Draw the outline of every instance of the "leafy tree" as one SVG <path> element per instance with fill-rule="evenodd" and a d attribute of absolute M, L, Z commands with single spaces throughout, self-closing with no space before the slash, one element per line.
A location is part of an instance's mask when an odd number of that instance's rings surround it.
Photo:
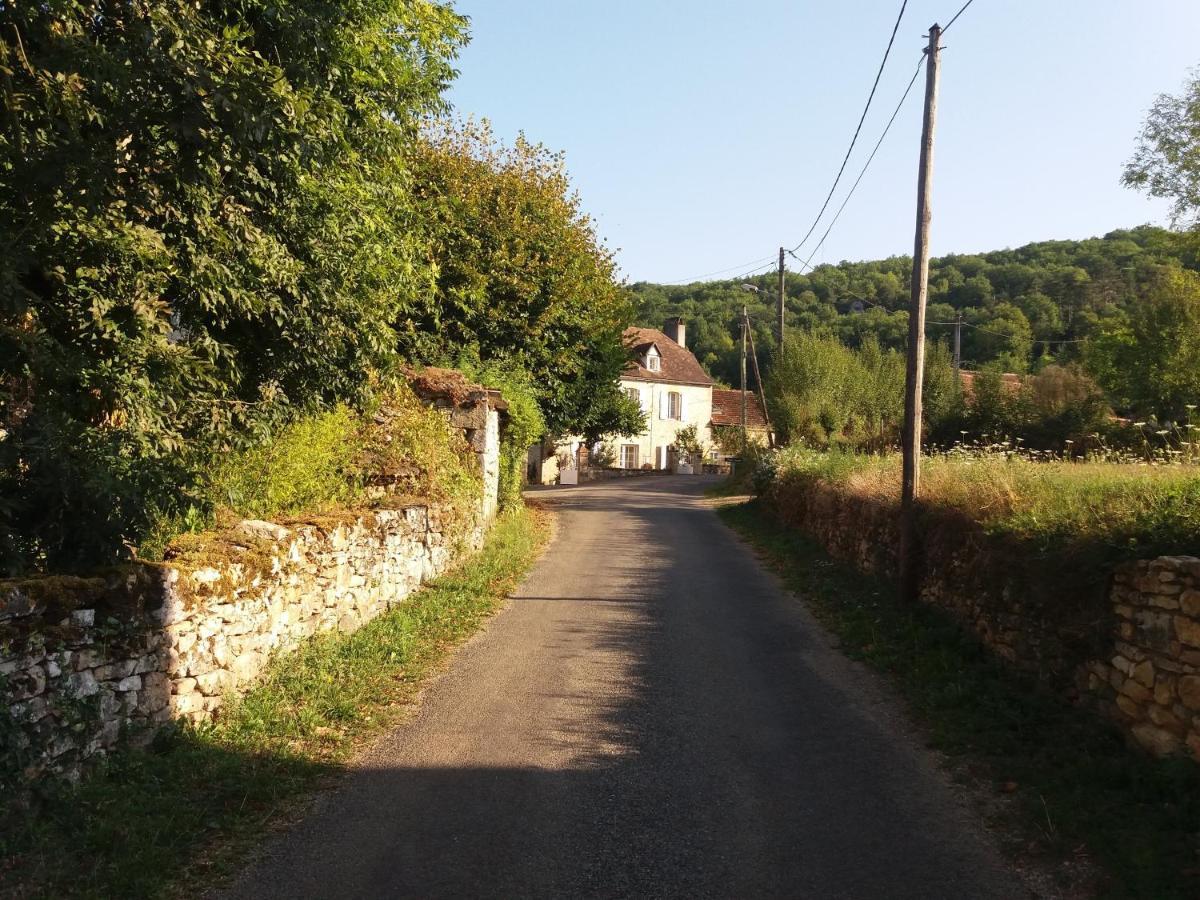
<path fill-rule="evenodd" d="M 971 329 L 966 342 L 973 359 L 990 362 L 1005 371 L 1022 373 L 1028 370 L 1032 343 L 1032 330 L 1028 320 L 1020 309 L 1012 303 L 1002 301 L 981 315 L 972 317 L 979 327 Z"/>
<path fill-rule="evenodd" d="M 1087 360 L 1106 388 L 1137 414 L 1176 419 L 1184 416 L 1188 405 L 1200 403 L 1200 275 L 1176 269 L 1163 269 L 1156 273 L 1136 316 L 1113 317 L 1101 324 L 1101 334 L 1090 344 Z"/>
<path fill-rule="evenodd" d="M 414 0 L 362 0 L 338 4 L 249 0 L 237 5 L 156 0 L 133 4 L 51 0 L 38 4 L 0 3 L 0 244 L 0 512 L 0 538 L 9 571 L 35 565 L 69 570 L 120 556 L 123 542 L 137 542 L 153 516 L 201 501 L 196 474 L 209 456 L 234 444 L 252 442 L 306 411 L 343 401 L 360 403 L 395 355 L 394 324 L 418 294 L 416 238 L 405 153 L 420 119 L 438 110 L 466 24 L 448 5 Z"/>
<path fill-rule="evenodd" d="M 1124 173 L 1124 184 L 1144 191 L 1152 196 L 1173 200 L 1172 214 L 1174 222 L 1189 228 L 1200 229 L 1200 68 L 1192 72 L 1179 95 L 1164 94 L 1158 97 L 1147 116 L 1134 157 L 1127 163 Z"/>
<path fill-rule="evenodd" d="M 511 148 L 497 143 L 486 122 L 440 122 L 428 128 L 414 156 L 415 176 L 421 199 L 421 214 L 429 222 L 433 288 L 419 307 L 407 311 L 398 324 L 402 351 L 416 358 L 435 360 L 468 348 L 486 362 L 503 361 L 527 372 L 551 434 L 629 432 L 633 410 L 617 389 L 617 379 L 627 360 L 622 334 L 633 315 L 628 295 L 615 281 L 615 262 L 573 194 L 561 155 L 519 138 Z"/>

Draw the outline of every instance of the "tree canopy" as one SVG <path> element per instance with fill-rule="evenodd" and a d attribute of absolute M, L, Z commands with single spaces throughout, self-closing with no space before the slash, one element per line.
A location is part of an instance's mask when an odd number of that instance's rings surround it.
<path fill-rule="evenodd" d="M 418 307 L 405 311 L 398 328 L 407 355 L 430 360 L 452 358 L 466 349 L 488 362 L 505 362 L 527 374 L 551 433 L 597 434 L 640 428 L 640 413 L 618 390 L 617 379 L 628 357 L 621 337 L 633 314 L 628 295 L 615 281 L 615 262 L 571 188 L 562 156 L 519 137 L 511 148 L 498 143 L 486 122 L 441 122 L 429 127 L 412 155 L 421 213 L 428 229 L 433 288 Z"/>
<path fill-rule="evenodd" d="M 1134 155 L 1125 167 L 1124 180 L 1126 185 L 1143 190 L 1152 196 L 1172 200 L 1174 222 L 1186 228 L 1200 229 L 1200 69 L 1195 69 L 1179 95 L 1164 94 L 1157 99 L 1147 117 Z"/>
<path fill-rule="evenodd" d="M 22 5 L 0 1 L 0 239 L 7 250 L 0 258 L 0 570 L 75 569 L 121 558 L 160 520 L 210 506 L 209 463 L 227 450 L 264 444 L 290 423 L 340 405 L 364 410 L 404 363 L 477 359 L 481 370 L 522 388 L 519 435 L 542 428 L 590 432 L 631 427 L 637 414 L 617 392 L 615 377 L 626 358 L 620 337 L 632 314 L 628 297 L 615 281 L 613 263 L 570 187 L 561 157 L 526 142 L 500 148 L 482 126 L 428 126 L 448 111 L 444 95 L 468 24 L 449 2 L 390 0 L 206 3 L 160 0 L 121 4 L 64 0 Z"/>

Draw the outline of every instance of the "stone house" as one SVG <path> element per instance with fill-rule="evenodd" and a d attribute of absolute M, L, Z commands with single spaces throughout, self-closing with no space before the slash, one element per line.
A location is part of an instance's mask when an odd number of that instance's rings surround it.
<path fill-rule="evenodd" d="M 741 430 L 743 393 L 739 390 L 727 390 L 714 388 L 712 392 L 712 431 L 715 445 L 706 458 L 706 462 L 724 464 L 732 455 L 720 450 L 722 433 L 734 434 Z M 757 393 L 750 391 L 745 395 L 746 415 L 746 431 L 748 442 L 763 447 L 769 446 L 771 442 L 770 424 L 764 412 Z"/>
<path fill-rule="evenodd" d="M 686 324 L 681 318 L 667 320 L 662 330 L 634 327 L 626 330 L 625 339 L 630 351 L 630 360 L 620 378 L 620 388 L 638 402 L 646 418 L 646 428 L 641 434 L 630 438 L 613 437 L 605 441 L 618 467 L 624 469 L 673 469 L 675 461 L 672 449 L 679 431 L 691 425 L 696 426 L 698 440 L 707 446 L 712 444 L 711 426 L 713 382 L 686 344 Z"/>
<path fill-rule="evenodd" d="M 611 436 L 599 442 L 604 447 L 587 447 L 581 437 L 571 436 L 529 448 L 527 478 L 534 484 L 574 483 L 579 476 L 594 477 L 596 451 L 611 457 L 613 467 L 623 470 L 676 470 L 680 461 L 674 446 L 680 430 L 695 425 L 699 442 L 705 449 L 704 459 L 690 461 L 697 472 L 700 464 L 721 464 L 723 457 L 714 441 L 718 429 L 741 427 L 741 391 L 714 389 L 714 382 L 687 346 L 686 324 L 682 318 L 671 318 L 664 325 L 662 330 L 638 327 L 626 329 L 624 336 L 631 357 L 619 379 L 620 388 L 637 402 L 645 416 L 645 431 L 630 438 Z M 769 441 L 768 424 L 756 395 L 747 394 L 747 422 L 750 439 L 765 444 Z M 593 472 L 584 472 L 591 464 Z"/>

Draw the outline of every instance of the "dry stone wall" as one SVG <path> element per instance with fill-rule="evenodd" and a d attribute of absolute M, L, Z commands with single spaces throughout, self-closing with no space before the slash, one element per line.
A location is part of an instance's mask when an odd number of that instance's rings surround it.
<path fill-rule="evenodd" d="M 162 724 L 181 717 L 197 723 L 209 719 L 229 699 L 254 682 L 274 654 L 294 648 L 305 639 L 322 631 L 352 631 L 404 601 L 418 586 L 445 571 L 459 556 L 481 545 L 484 518 L 461 521 L 447 507 L 418 503 L 322 522 L 285 526 L 246 520 L 227 533 L 207 536 L 185 555 L 161 565 L 144 564 L 98 579 L 40 579 L 9 584 L 0 595 L 0 670 L 8 703 L 2 764 L 31 778 L 47 772 L 73 777 L 87 760 L 126 742 L 146 741 Z"/>
<path fill-rule="evenodd" d="M 1200 558 L 1168 557 L 1130 563 L 1111 573 L 1098 572 L 1080 590 L 1065 590 L 1066 584 L 1046 583 L 1045 566 L 1032 573 L 1028 565 L 1028 549 L 987 534 L 966 519 L 948 518 L 925 525 L 920 601 L 947 611 L 1013 668 L 1061 690 L 1076 701 L 1103 710 L 1143 748 L 1159 756 L 1185 752 L 1200 762 Z M 899 522 L 896 506 L 876 499 L 852 496 L 824 485 L 783 481 L 764 500 L 778 520 L 804 533 L 835 557 L 865 572 L 893 578 L 898 566 Z"/>
<path fill-rule="evenodd" d="M 1080 686 L 1101 703 L 1102 707 L 1134 736 L 1138 743 L 1160 756 L 1186 751 L 1200 761 L 1200 559 L 1185 557 L 1162 557 L 1152 561 L 1141 561 L 1124 566 L 1114 574 L 1112 592 L 1115 632 L 1111 652 L 1087 665 L 1080 673 Z"/>
<path fill-rule="evenodd" d="M 502 399 L 497 392 L 469 384 L 458 373 L 430 369 L 416 376 L 421 398 L 444 411 L 451 426 L 460 429 L 478 456 L 482 491 L 471 509 L 420 500 L 405 501 L 383 490 L 376 509 L 286 524 L 246 520 L 221 532 L 193 537 L 175 546 L 162 564 L 138 563 L 91 578 L 46 577 L 0 582 L 0 789 L 50 774 L 76 778 L 90 762 L 123 744 L 149 741 L 162 725 L 182 718 L 196 723 L 213 718 L 222 705 L 254 683 L 272 657 L 323 631 L 351 631 L 402 603 L 415 589 L 479 546 L 497 509 Z"/>

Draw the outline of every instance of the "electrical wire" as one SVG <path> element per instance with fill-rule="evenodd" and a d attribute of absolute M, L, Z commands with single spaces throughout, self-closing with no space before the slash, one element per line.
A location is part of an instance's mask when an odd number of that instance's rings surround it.
<path fill-rule="evenodd" d="M 820 240 L 808 257 L 802 264 L 808 270 L 812 269 L 811 262 L 825 242 L 844 211 L 849 201 L 859 186 L 911 92 L 926 61 L 926 57 L 922 55 L 910 81 L 878 140 L 858 176 Z"/>
<path fill-rule="evenodd" d="M 894 26 L 870 92 L 849 146 L 829 192 L 817 216 L 801 241 L 791 249 L 793 253 L 805 244 L 814 231 L 828 207 L 847 165 L 856 144 L 877 89 L 907 5 L 907 0 L 903 0 Z"/>
<path fill-rule="evenodd" d="M 712 272 L 704 273 L 691 279 L 679 279 L 656 283 L 667 285 L 689 284 L 703 279 L 712 276 L 745 269 L 745 267 L 757 264 L 769 259 L 770 261 L 774 262 L 776 258 L 774 255 L 770 257 L 761 257 L 748 262 Z"/>
<path fill-rule="evenodd" d="M 1014 339 L 1015 335 L 995 331 L 967 322 L 945 322 L 927 321 L 925 325 L 950 326 L 960 326 L 977 330 L 990 335 L 1010 339 Z M 1032 339 L 1031 344 L 1048 344 L 1087 343 L 1086 339 Z"/>
<path fill-rule="evenodd" d="M 952 18 L 948 24 L 941 30 L 943 36 L 957 20 L 975 0 L 968 0 Z"/>

